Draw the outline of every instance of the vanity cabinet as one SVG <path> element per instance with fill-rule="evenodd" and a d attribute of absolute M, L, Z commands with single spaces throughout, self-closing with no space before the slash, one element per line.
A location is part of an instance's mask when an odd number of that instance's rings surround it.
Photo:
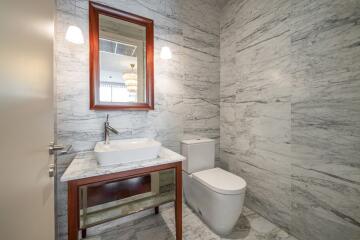
<path fill-rule="evenodd" d="M 86 237 L 86 229 L 90 227 L 123 217 L 148 209 L 155 208 L 155 214 L 158 213 L 158 206 L 165 203 L 171 202 L 175 202 L 176 239 L 182 239 L 182 162 L 185 158 L 177 153 L 173 152 L 168 149 L 162 148 L 158 158 L 140 163 L 131 163 L 123 165 L 111 167 L 102 167 L 97 164 L 95 156 L 93 152 L 82 153 L 74 159 L 60 180 L 68 183 L 68 240 L 75 240 Z"/>

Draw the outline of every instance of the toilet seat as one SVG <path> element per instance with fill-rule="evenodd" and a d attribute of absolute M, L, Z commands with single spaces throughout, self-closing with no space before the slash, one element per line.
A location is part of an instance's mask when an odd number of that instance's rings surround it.
<path fill-rule="evenodd" d="M 240 194 L 245 191 L 246 185 L 245 180 L 240 177 L 222 169 L 218 168 L 211 169 L 196 172 L 192 174 L 193 178 L 214 191 L 222 194 L 231 195 Z"/>

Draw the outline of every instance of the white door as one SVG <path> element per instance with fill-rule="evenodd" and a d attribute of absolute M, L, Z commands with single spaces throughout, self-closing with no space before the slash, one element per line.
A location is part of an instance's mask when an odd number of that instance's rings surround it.
<path fill-rule="evenodd" d="M 55 160 L 48 154 L 48 143 L 54 139 L 53 79 L 53 35 L 54 11 L 54 0 L 0 0 L 0 239 L 9 240 L 55 240 L 54 207 L 54 178 L 49 177 L 49 165 Z"/>

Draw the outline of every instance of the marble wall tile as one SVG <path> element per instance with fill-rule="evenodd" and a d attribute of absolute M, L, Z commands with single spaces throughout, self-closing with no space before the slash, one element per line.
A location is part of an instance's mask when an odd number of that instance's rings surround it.
<path fill-rule="evenodd" d="M 222 10 L 221 17 L 220 52 L 221 69 L 220 78 L 220 154 L 223 165 L 233 172 L 245 178 L 248 183 L 246 205 L 289 231 L 300 239 L 331 239 L 358 239 L 360 235 L 360 210 L 358 202 L 360 198 L 360 167 L 359 163 L 360 149 L 360 107 L 359 103 L 360 81 L 359 61 L 360 55 L 359 38 L 360 1 L 331 1 L 327 0 L 311 1 L 280 0 L 262 1 L 229 1 Z"/>
<path fill-rule="evenodd" d="M 154 20 L 155 54 L 155 110 L 147 112 L 143 111 L 89 111 L 89 78 L 88 67 L 89 63 L 88 48 L 88 0 L 57 0 L 56 8 L 55 45 L 55 65 L 57 121 L 56 130 L 57 142 L 64 144 L 73 144 L 73 152 L 88 150 L 93 148 L 96 142 L 103 140 L 103 124 L 106 113 L 110 113 L 111 124 L 120 131 L 120 136 L 111 136 L 112 139 L 139 137 L 152 137 L 162 142 L 164 146 L 179 152 L 181 140 L 186 137 L 211 137 L 217 140 L 217 153 L 219 148 L 219 66 L 219 7 L 214 0 L 179 1 L 170 0 L 103 0 L 98 2 L 126 11 L 150 18 Z M 67 199 L 66 184 L 62 183 L 57 178 L 57 222 L 59 239 L 66 239 L 67 233 L 67 218 L 66 213 Z M 65 33 L 68 26 L 75 23 L 84 31 L 85 45 L 75 45 L 65 41 Z M 73 158 L 73 154 L 58 156 L 57 163 L 59 178 Z M 159 58 L 160 51 L 163 46 L 169 46 L 173 53 L 173 58 L 167 62 Z M 203 12 L 202 18 L 198 18 L 197 12 Z"/>
<path fill-rule="evenodd" d="M 287 1 L 230 1 L 231 8 L 223 8 L 223 18 L 221 24 L 221 41 L 224 40 L 231 44 L 231 48 L 221 42 L 221 159 L 230 170 L 245 178 L 248 184 L 246 203 L 249 207 L 255 209 L 285 229 L 290 229 L 290 171 L 291 165 L 288 160 L 291 154 L 290 147 L 291 106 L 290 99 L 290 89 L 291 83 L 288 69 L 290 50 L 289 30 L 287 24 L 289 4 Z"/>
<path fill-rule="evenodd" d="M 216 0 L 200 0 L 195 4 L 190 0 L 182 1 L 183 18 L 179 20 L 183 23 L 184 55 L 184 62 L 189 63 L 184 66 L 184 79 L 183 83 L 184 89 L 183 101 L 184 107 L 184 138 L 203 137 L 209 137 L 216 140 L 216 157 L 219 161 L 219 138 L 220 134 L 219 130 L 220 114 L 219 98 L 220 89 L 219 85 L 220 73 L 220 45 L 220 28 L 219 20 L 220 8 Z"/>
<path fill-rule="evenodd" d="M 292 151 L 294 155 L 292 162 L 292 218 L 294 222 L 291 232 L 304 238 L 321 239 L 358 239 L 360 235 L 360 208 L 358 203 L 360 198 L 360 167 L 359 163 L 360 149 L 360 104 L 360 69 L 357 63 L 360 59 L 359 39 L 360 35 L 359 21 L 360 17 L 360 1 L 326 1 L 313 1 L 293 2 L 291 28 L 297 30 L 292 32 L 291 39 L 293 62 L 292 71 L 294 77 L 292 95 Z"/>

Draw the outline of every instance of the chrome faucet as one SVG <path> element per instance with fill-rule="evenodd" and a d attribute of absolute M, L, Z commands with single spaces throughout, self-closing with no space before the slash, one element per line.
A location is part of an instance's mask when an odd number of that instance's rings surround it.
<path fill-rule="evenodd" d="M 119 132 L 114 128 L 110 126 L 109 121 L 109 114 L 107 114 L 106 121 L 104 124 L 104 140 L 105 144 L 109 144 L 110 143 L 109 134 L 110 136 L 110 131 L 114 133 L 115 134 L 119 135 Z"/>

